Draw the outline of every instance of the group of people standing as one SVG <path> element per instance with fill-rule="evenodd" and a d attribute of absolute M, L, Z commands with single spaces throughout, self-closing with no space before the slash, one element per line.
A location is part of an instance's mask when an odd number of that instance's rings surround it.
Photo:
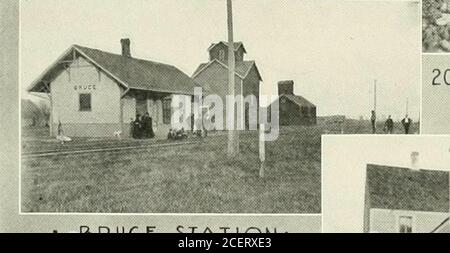
<path fill-rule="evenodd" d="M 153 121 L 148 112 L 143 115 L 137 114 L 135 119 L 131 118 L 130 126 L 131 134 L 132 138 L 137 139 L 143 139 L 154 138 L 155 134 L 153 128 Z M 200 137 L 206 137 L 208 132 L 203 123 L 203 118 L 207 119 L 209 120 L 209 112 L 205 112 L 202 118 L 198 118 L 194 123 L 194 115 L 192 114 L 190 119 L 191 125 L 192 134 L 196 135 Z M 178 129 L 173 129 L 171 128 L 168 133 L 167 138 L 175 140 L 187 138 L 188 132 L 184 128 Z M 196 127 L 193 127 L 195 123 Z"/>
<path fill-rule="evenodd" d="M 142 116 L 139 114 L 137 114 L 135 119 L 131 121 L 131 134 L 133 138 L 137 139 L 154 138 L 155 135 L 153 129 L 153 121 L 149 114 L 150 113 L 146 113 Z"/>
<path fill-rule="evenodd" d="M 384 132 L 388 134 L 393 134 L 394 130 L 394 122 L 391 116 L 392 115 L 389 115 L 385 122 L 384 127 Z M 401 122 L 403 126 L 405 135 L 406 134 L 409 134 L 410 130 L 410 127 L 412 123 L 412 120 L 408 117 L 410 116 L 406 115 L 405 118 L 403 118 Z M 375 134 L 376 132 L 376 116 L 375 111 L 372 111 L 371 118 L 372 129 L 372 133 Z"/>

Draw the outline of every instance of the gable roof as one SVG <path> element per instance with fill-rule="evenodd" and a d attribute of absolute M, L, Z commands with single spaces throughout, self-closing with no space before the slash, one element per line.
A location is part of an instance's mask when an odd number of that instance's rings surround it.
<path fill-rule="evenodd" d="M 59 63 L 72 59 L 74 53 L 85 58 L 121 85 L 128 89 L 133 89 L 146 90 L 158 92 L 184 94 L 194 94 L 194 86 L 198 86 L 190 77 L 174 66 L 136 58 L 128 57 L 95 49 L 77 45 L 73 45 L 59 58 L 57 62 L 42 74 L 40 78 L 31 85 L 28 91 L 42 91 L 43 80 L 48 81 L 52 81 L 60 72 L 64 71 L 64 65 Z"/>
<path fill-rule="evenodd" d="M 255 67 L 259 80 L 262 81 L 262 78 L 256 65 L 255 61 L 240 61 L 235 63 L 235 72 L 238 77 L 242 79 L 245 79 L 248 75 L 253 67 Z M 228 66 L 225 64 L 216 59 L 213 60 L 207 63 L 204 63 L 200 64 L 194 72 L 192 76 L 192 78 L 194 78 L 199 74 L 209 67 L 211 64 L 215 63 L 219 64 L 227 70 L 228 70 Z"/>
<path fill-rule="evenodd" d="M 248 53 L 247 52 L 242 42 L 235 42 L 233 43 L 234 47 L 235 52 L 236 51 L 241 47 L 243 48 L 244 52 L 244 53 Z M 226 46 L 227 48 L 229 44 L 230 43 L 223 41 L 218 41 L 220 42 L 216 43 L 211 44 L 211 45 L 208 49 L 208 51 L 212 50 L 214 47 L 220 44 L 222 44 Z"/>
<path fill-rule="evenodd" d="M 206 63 L 201 63 L 193 73 L 192 76 L 193 77 L 197 76 L 200 72 L 204 70 L 204 68 L 210 64 L 212 63 L 210 62 Z"/>
<path fill-rule="evenodd" d="M 370 208 L 377 208 L 386 209 L 440 212 L 449 212 L 449 172 L 430 170 L 414 170 L 406 168 L 368 164 L 366 177 L 368 202 Z"/>
<path fill-rule="evenodd" d="M 277 98 L 280 99 L 284 97 L 289 100 L 301 107 L 316 107 L 315 105 L 303 97 L 301 96 L 290 94 L 282 94 Z"/>

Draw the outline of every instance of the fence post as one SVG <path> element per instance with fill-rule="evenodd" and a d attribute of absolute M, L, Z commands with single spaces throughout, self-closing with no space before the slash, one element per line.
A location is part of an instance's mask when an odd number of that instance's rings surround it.
<path fill-rule="evenodd" d="M 264 177 L 264 173 L 265 155 L 265 140 L 264 136 L 265 132 L 265 124 L 260 124 L 259 141 L 259 150 L 260 166 L 259 175 L 262 179 Z"/>

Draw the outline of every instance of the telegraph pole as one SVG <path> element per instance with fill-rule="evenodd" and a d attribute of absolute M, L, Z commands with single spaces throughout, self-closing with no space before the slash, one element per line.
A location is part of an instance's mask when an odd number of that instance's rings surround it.
<path fill-rule="evenodd" d="M 377 114 L 377 81 L 375 78 L 374 83 L 374 105 L 373 112 L 371 120 L 372 120 L 372 130 L 373 134 L 376 134 L 376 130 Z"/>
<path fill-rule="evenodd" d="M 409 99 L 407 96 L 406 101 L 406 115 L 410 114 L 409 113 Z"/>
<path fill-rule="evenodd" d="M 377 106 L 377 81 L 375 78 L 374 83 L 374 110 L 376 114 Z"/>
<path fill-rule="evenodd" d="M 235 98 L 235 60 L 234 49 L 233 26 L 232 1 L 233 0 L 227 0 L 227 4 L 228 36 L 228 67 L 229 71 L 228 84 L 229 95 Z M 233 157 L 238 153 L 239 143 L 239 139 L 238 139 L 236 126 L 237 126 L 236 108 L 233 105 L 233 129 L 228 129 L 228 147 L 227 151 L 229 157 Z"/>

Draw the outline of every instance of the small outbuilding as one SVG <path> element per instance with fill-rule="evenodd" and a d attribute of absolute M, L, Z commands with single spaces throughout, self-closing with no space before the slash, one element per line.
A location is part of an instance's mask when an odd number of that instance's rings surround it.
<path fill-rule="evenodd" d="M 279 114 L 279 122 L 280 126 L 297 125 L 301 125 L 308 126 L 317 124 L 316 106 L 312 103 L 303 97 L 298 95 L 294 95 L 294 81 L 289 80 L 287 81 L 282 81 L 278 82 L 278 92 Z M 273 104 L 272 102 L 268 109 L 270 111 Z"/>

